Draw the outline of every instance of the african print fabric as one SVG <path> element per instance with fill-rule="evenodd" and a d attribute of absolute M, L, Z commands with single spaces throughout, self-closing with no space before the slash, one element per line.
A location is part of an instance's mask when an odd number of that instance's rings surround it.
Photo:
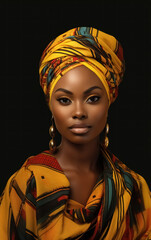
<path fill-rule="evenodd" d="M 49 106 L 51 109 L 50 102 L 52 93 L 55 86 L 59 79 L 68 71 L 78 66 L 84 65 L 95 73 L 99 78 L 103 84 L 108 95 L 109 103 L 112 103 L 116 98 L 118 94 L 118 87 L 123 77 L 125 66 L 123 55 L 123 49 L 120 43 L 112 36 L 94 28 L 90 27 L 77 27 L 66 32 L 62 34 L 55 39 L 50 42 L 44 51 L 41 58 L 39 68 L 40 79 L 40 83 L 45 94 Z"/>
<path fill-rule="evenodd" d="M 94 188 L 87 202 L 86 206 L 79 206 L 79 208 L 68 208 L 68 203 L 70 200 L 70 184 L 57 160 L 49 151 L 45 151 L 35 156 L 28 158 L 24 165 L 9 180 L 1 197 L 0 204 L 0 239 L 5 240 L 60 240 L 66 239 L 96 240 L 101 239 L 109 240 L 113 239 L 118 240 L 151 239 L 151 199 L 149 189 L 144 179 L 139 175 L 129 169 L 111 153 L 102 147 L 100 153 L 103 158 L 104 167 L 103 172 L 98 179 Z"/>

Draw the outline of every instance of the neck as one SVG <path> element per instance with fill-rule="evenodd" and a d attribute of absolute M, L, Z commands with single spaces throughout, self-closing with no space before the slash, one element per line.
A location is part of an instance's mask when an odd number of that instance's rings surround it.
<path fill-rule="evenodd" d="M 96 171 L 97 169 L 97 161 L 100 153 L 99 144 L 99 139 L 97 138 L 88 143 L 84 144 L 75 144 L 70 142 L 66 139 L 62 138 L 61 145 L 60 143 L 58 154 L 57 152 L 56 157 L 60 164 L 62 168 L 67 168 L 73 170 L 73 169 L 77 170 L 92 171 Z"/>

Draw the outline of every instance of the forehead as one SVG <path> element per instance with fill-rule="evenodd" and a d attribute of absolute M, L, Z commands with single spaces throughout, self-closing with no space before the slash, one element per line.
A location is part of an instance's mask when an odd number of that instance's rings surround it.
<path fill-rule="evenodd" d="M 53 91 L 55 92 L 58 88 L 65 88 L 74 93 L 74 91 L 83 91 L 95 85 L 99 86 L 100 87 L 105 91 L 105 89 L 101 81 L 97 75 L 92 71 L 85 66 L 83 65 L 84 66 L 79 66 L 72 69 L 65 73 L 56 84 Z"/>

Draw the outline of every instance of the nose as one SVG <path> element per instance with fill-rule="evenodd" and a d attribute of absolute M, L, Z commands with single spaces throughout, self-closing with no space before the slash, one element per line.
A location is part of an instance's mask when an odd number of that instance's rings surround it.
<path fill-rule="evenodd" d="M 78 102 L 77 101 L 74 105 L 73 115 L 73 119 L 77 119 L 75 118 L 82 119 L 86 119 L 87 118 L 87 114 L 86 110 L 84 106 L 84 103 Z"/>

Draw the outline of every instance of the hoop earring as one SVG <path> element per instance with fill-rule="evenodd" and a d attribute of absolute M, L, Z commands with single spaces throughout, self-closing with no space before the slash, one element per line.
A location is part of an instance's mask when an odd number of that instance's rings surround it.
<path fill-rule="evenodd" d="M 104 142 L 104 146 L 107 148 L 109 144 L 109 139 L 107 135 L 108 135 L 109 131 L 109 124 L 107 122 L 106 126 L 105 137 Z"/>
<path fill-rule="evenodd" d="M 50 150 L 53 154 L 56 150 L 55 135 L 54 120 L 53 115 L 51 120 L 52 122 L 52 124 L 49 129 L 49 133 L 52 139 L 50 140 L 49 145 Z"/>

